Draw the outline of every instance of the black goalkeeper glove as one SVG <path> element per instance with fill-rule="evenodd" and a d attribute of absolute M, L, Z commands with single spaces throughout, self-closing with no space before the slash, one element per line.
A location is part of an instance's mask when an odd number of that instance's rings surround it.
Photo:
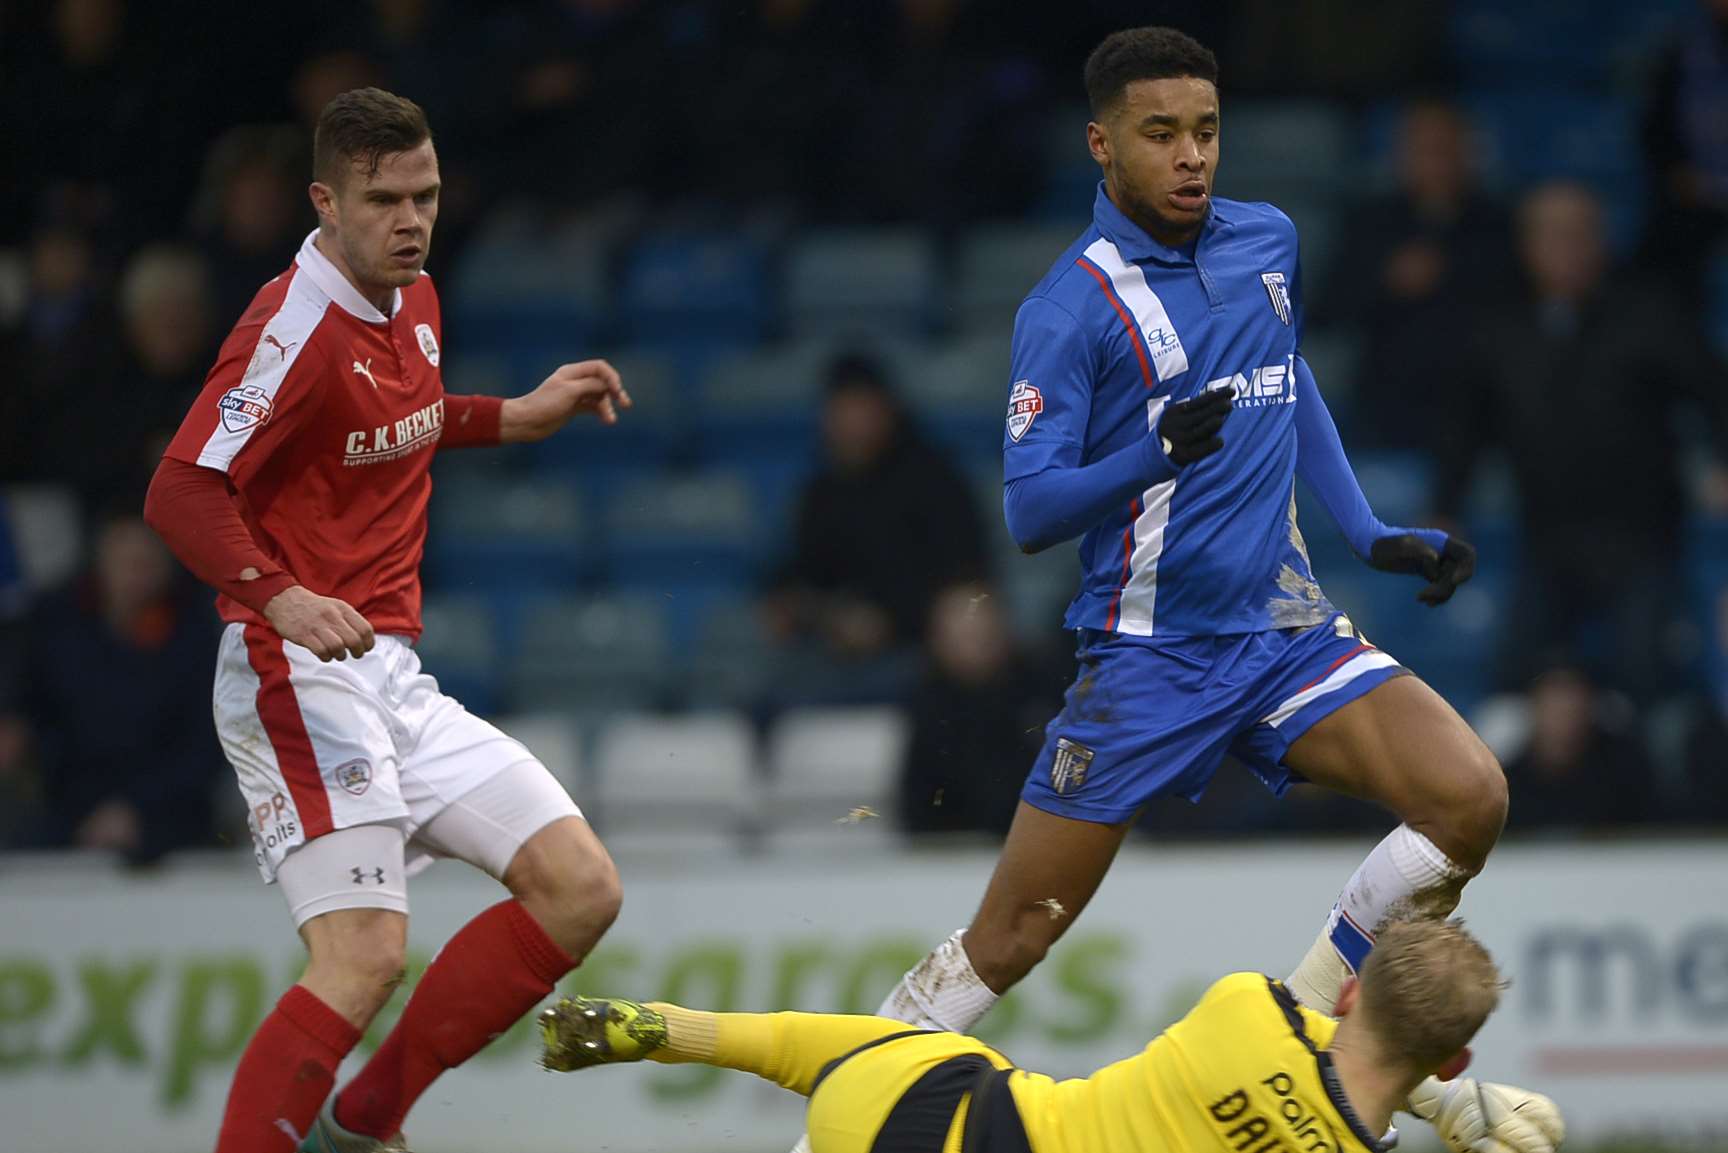
<path fill-rule="evenodd" d="M 1470 579 L 1476 567 L 1476 550 L 1468 543 L 1448 534 L 1440 552 L 1416 533 L 1402 533 L 1379 538 L 1372 543 L 1369 559 L 1370 566 L 1381 571 L 1420 575 L 1430 582 L 1416 597 L 1422 604 L 1437 606 L 1449 600 L 1458 586 Z"/>
<path fill-rule="evenodd" d="M 1224 443 L 1218 434 L 1233 405 L 1233 391 L 1229 388 L 1210 389 L 1196 397 L 1167 406 L 1155 431 L 1165 456 L 1175 465 L 1179 467 L 1195 462 L 1220 450 Z"/>

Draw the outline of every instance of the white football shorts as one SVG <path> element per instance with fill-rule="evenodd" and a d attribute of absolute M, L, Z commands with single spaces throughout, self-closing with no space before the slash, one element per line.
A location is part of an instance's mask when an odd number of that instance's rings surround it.
<path fill-rule="evenodd" d="M 284 858 L 298 847 L 335 830 L 365 825 L 393 825 L 407 842 L 406 869 L 411 874 L 457 847 L 415 835 L 467 794 L 507 770 L 531 764 L 540 773 L 512 772 L 523 798 L 490 797 L 483 829 L 490 829 L 496 844 L 460 844 L 459 855 L 496 876 L 527 837 L 546 825 L 581 811 L 526 747 L 440 691 L 435 679 L 424 672 L 409 640 L 383 635 L 365 657 L 325 662 L 262 625 L 230 623 L 222 636 L 214 685 L 216 730 L 247 803 L 257 865 L 266 882 L 273 882 Z"/>

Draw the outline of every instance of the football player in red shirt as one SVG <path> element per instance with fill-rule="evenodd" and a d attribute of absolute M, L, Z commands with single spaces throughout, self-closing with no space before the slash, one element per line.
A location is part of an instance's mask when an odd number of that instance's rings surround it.
<path fill-rule="evenodd" d="M 288 270 L 264 286 L 236 326 L 160 466 L 147 497 L 146 517 L 184 563 L 216 590 L 225 628 L 215 679 L 216 727 L 248 803 L 259 871 L 280 886 L 310 957 L 304 974 L 256 1031 L 236 1071 L 216 1149 L 226 1153 L 399 1149 L 402 1117 L 441 1071 L 462 1063 L 533 1008 L 597 942 L 619 910 L 620 884 L 611 859 L 563 787 L 525 747 L 443 694 L 416 658 L 430 462 L 438 449 L 544 439 L 583 411 L 611 424 L 630 401 L 614 368 L 599 359 L 560 367 L 530 394 L 508 399 L 444 394 L 439 368 L 441 323 L 437 292 L 422 269 L 438 210 L 440 174 L 428 124 L 418 105 L 374 88 L 343 93 L 325 107 L 316 130 L 311 197 L 320 222 Z M 340 1095 L 331 1096 L 336 1068 L 402 979 L 410 872 L 436 855 L 460 858 L 499 878 L 511 896 L 477 916 L 438 952 L 381 1048 Z"/>

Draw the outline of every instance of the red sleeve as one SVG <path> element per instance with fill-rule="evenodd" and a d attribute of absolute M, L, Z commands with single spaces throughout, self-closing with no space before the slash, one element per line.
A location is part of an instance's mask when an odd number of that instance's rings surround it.
<path fill-rule="evenodd" d="M 500 423 L 503 398 L 484 395 L 445 395 L 445 420 L 439 448 L 451 448 L 477 446 L 497 446 L 500 442 Z"/>
<path fill-rule="evenodd" d="M 189 571 L 219 592 L 261 614 L 265 605 L 278 593 L 298 583 L 292 575 L 267 558 L 250 533 L 231 494 L 227 478 L 217 470 L 168 457 L 161 462 L 148 489 L 144 517 Z M 242 575 L 250 570 L 255 575 L 250 580 Z"/>

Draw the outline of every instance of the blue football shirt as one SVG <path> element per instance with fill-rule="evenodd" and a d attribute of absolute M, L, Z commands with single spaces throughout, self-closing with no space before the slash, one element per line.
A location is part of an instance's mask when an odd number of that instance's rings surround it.
<path fill-rule="evenodd" d="M 1159 244 L 1118 210 L 1099 185 L 1093 223 L 1028 294 L 1017 314 L 1012 346 L 1012 382 L 1004 441 L 1005 480 L 1087 464 L 1148 435 L 1167 405 L 1212 388 L 1233 388 L 1236 403 L 1222 430 L 1223 450 L 1181 469 L 1174 479 L 1151 486 L 1086 533 L 1079 545 L 1084 579 L 1064 624 L 1144 637 L 1231 635 L 1321 623 L 1334 612 L 1313 577 L 1294 511 L 1296 367 L 1301 331 L 1296 229 L 1287 216 L 1269 204 L 1214 199 L 1198 239 L 1186 252 Z"/>

